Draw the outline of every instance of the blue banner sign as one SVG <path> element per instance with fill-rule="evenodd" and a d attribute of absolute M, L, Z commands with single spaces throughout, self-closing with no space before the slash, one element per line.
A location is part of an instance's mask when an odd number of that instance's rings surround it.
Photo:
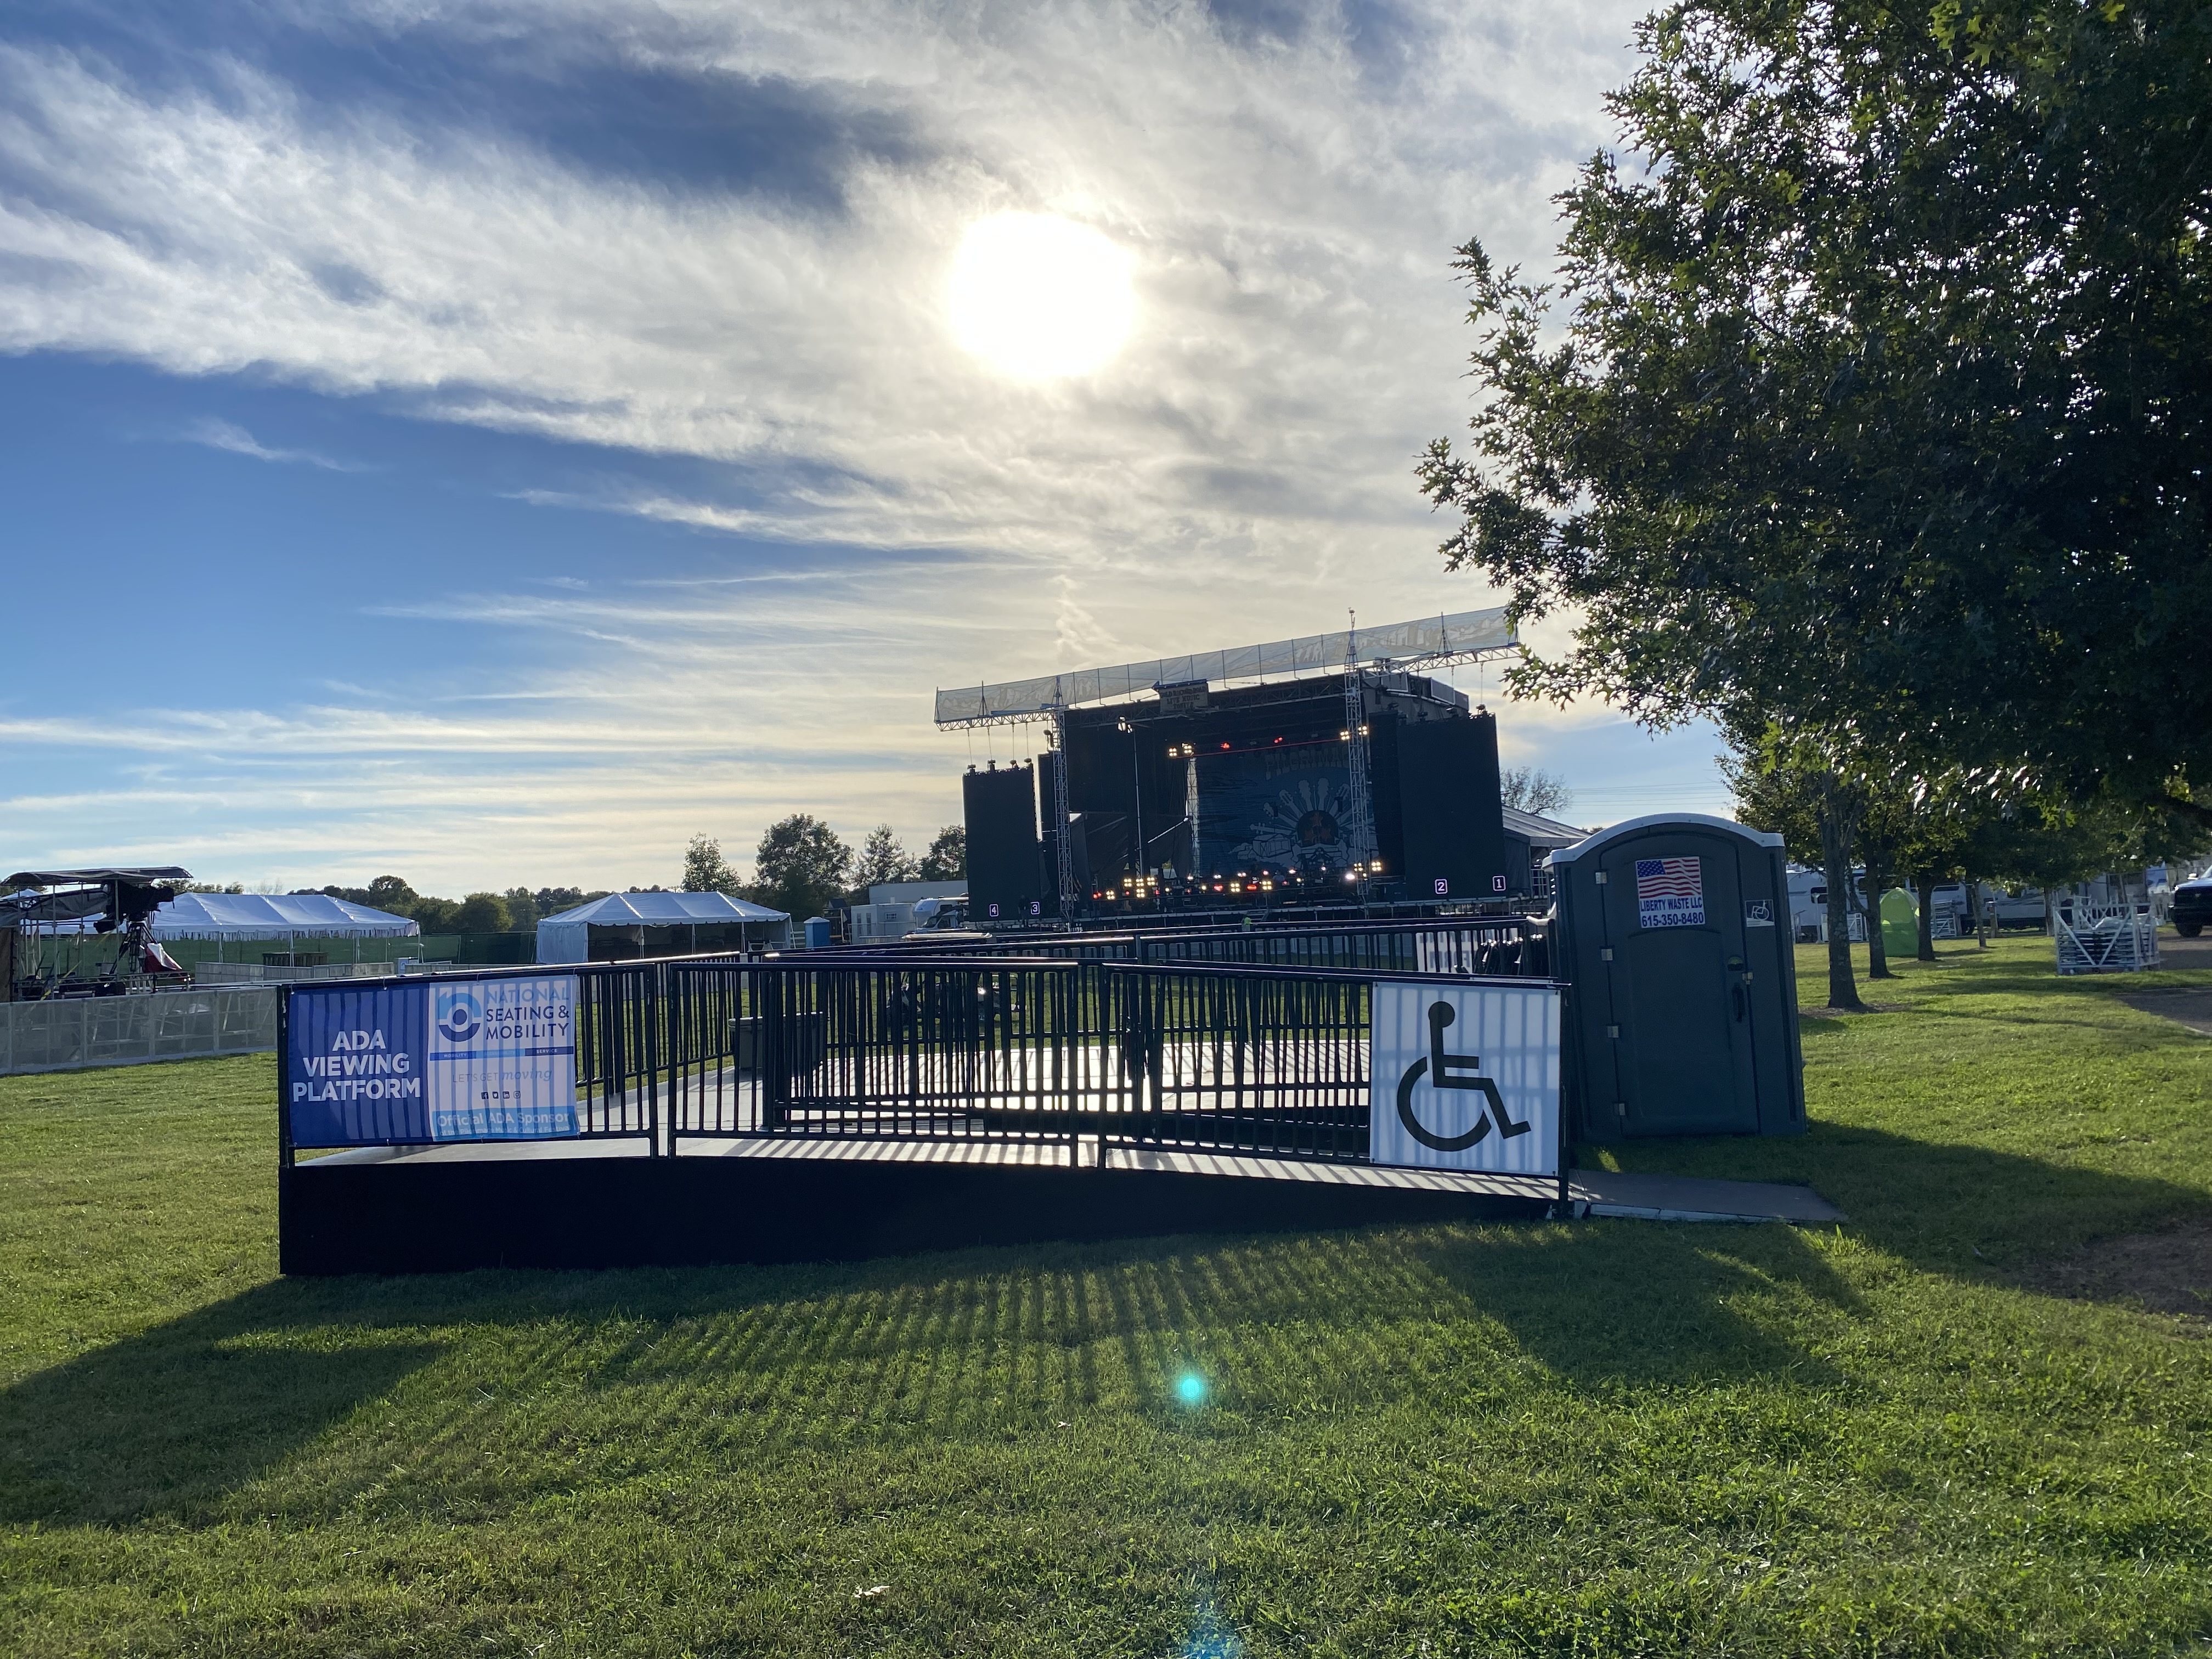
<path fill-rule="evenodd" d="M 328 1147 L 459 1140 L 550 1139 L 575 1135 L 576 975 L 552 975 L 510 979 L 434 982 L 357 989 L 304 985 L 294 988 L 289 1000 L 285 1083 L 295 1146 Z"/>

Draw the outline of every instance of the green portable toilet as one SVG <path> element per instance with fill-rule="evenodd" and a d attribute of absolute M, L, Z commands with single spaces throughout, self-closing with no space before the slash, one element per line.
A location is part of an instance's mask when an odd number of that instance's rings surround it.
<path fill-rule="evenodd" d="M 1882 895 L 1879 905 L 1883 946 L 1890 957 L 1912 957 L 1917 951 L 1917 904 L 1912 895 L 1902 890 L 1893 889 Z"/>
<path fill-rule="evenodd" d="M 1557 906 L 1555 975 L 1570 981 L 1567 1042 L 1577 1139 L 1599 1142 L 1639 1135 L 1802 1133 L 1805 1118 L 1786 868 L 1780 836 L 1701 814 L 1638 818 L 1613 826 L 1552 855 Z"/>

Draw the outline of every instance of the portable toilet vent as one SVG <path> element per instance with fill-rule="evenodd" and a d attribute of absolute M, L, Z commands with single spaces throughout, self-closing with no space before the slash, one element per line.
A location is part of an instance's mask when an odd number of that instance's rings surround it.
<path fill-rule="evenodd" d="M 1613 826 L 1552 855 L 1557 900 L 1557 971 L 1571 981 L 1579 1139 L 1599 1142 L 1630 1136 L 1802 1133 L 1805 1114 L 1786 866 L 1780 836 L 1701 814 L 1639 818 Z"/>

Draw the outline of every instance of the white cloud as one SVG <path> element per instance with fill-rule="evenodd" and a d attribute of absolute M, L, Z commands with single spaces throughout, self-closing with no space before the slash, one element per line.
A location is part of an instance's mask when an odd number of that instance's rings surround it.
<path fill-rule="evenodd" d="M 1238 41 L 1196 5 L 779 6 L 702 1 L 357 5 L 351 21 L 412 38 L 526 45 L 552 75 L 581 64 L 781 83 L 910 136 L 896 156 L 857 150 L 840 166 L 836 204 L 692 187 L 589 167 L 501 131 L 496 109 L 468 130 L 423 131 L 368 106 L 333 107 L 242 64 L 154 89 L 58 48 L 0 47 L 0 349 L 112 353 L 184 374 L 250 371 L 327 392 L 396 395 L 426 417 L 710 462 L 727 488 L 586 487 L 530 495 L 550 511 L 593 507 L 786 544 L 779 579 L 671 595 L 605 576 L 409 609 L 463 627 L 533 629 L 549 641 L 542 669 L 498 683 L 408 687 L 399 707 L 368 665 L 334 660 L 328 672 L 380 693 L 321 709 L 150 709 L 128 736 L 20 708 L 0 737 L 21 744 L 200 756 L 207 802 L 264 799 L 261 766 L 310 789 L 325 757 L 390 757 L 392 768 L 322 844 L 406 846 L 424 859 L 471 819 L 470 757 L 589 756 L 590 764 L 499 773 L 501 799 L 538 801 L 507 844 L 576 849 L 603 829 L 602 801 L 649 801 L 653 835 L 688 834 L 710 806 L 755 824 L 778 805 L 848 805 L 856 826 L 888 817 L 917 834 L 951 813 L 948 768 L 965 750 L 927 726 L 935 685 L 1319 630 L 1351 606 L 1376 619 L 1483 604 L 1474 583 L 1443 574 L 1411 473 L 1415 451 L 1463 418 L 1465 335 L 1446 260 L 1472 231 L 1507 258 L 1546 259 L 1554 191 L 1605 133 L 1599 94 L 1622 77 L 1637 0 L 1409 8 L 1400 48 L 1364 49 L 1325 5 L 1293 39 Z M 1127 348 L 1096 375 L 1036 386 L 996 378 L 948 337 L 942 283 L 963 227 L 1002 210 L 1054 212 L 1095 227 L 1131 254 L 1139 315 Z M 192 441 L 266 460 L 339 464 L 210 421 Z M 1528 711 L 1528 729 L 1565 732 L 1597 714 Z M 722 755 L 708 798 L 684 781 Z M 410 818 L 386 789 L 426 789 Z"/>
<path fill-rule="evenodd" d="M 337 460 L 309 450 L 296 448 L 274 448 L 264 445 L 242 426 L 216 417 L 204 417 L 188 424 L 180 435 L 187 441 L 267 462 L 303 464 L 331 471 L 349 471 L 364 470 L 356 465 Z"/>

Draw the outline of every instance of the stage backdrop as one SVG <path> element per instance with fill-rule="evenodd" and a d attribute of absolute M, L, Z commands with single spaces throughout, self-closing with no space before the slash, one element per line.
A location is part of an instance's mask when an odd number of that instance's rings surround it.
<path fill-rule="evenodd" d="M 1310 878 L 1346 870 L 1352 860 L 1352 818 L 1345 744 L 1334 744 L 1291 745 L 1281 750 L 1253 750 L 1196 756 L 1190 763 L 1195 777 L 1198 860 L 1193 872 L 1202 878 L 1244 872 L 1299 870 Z"/>

